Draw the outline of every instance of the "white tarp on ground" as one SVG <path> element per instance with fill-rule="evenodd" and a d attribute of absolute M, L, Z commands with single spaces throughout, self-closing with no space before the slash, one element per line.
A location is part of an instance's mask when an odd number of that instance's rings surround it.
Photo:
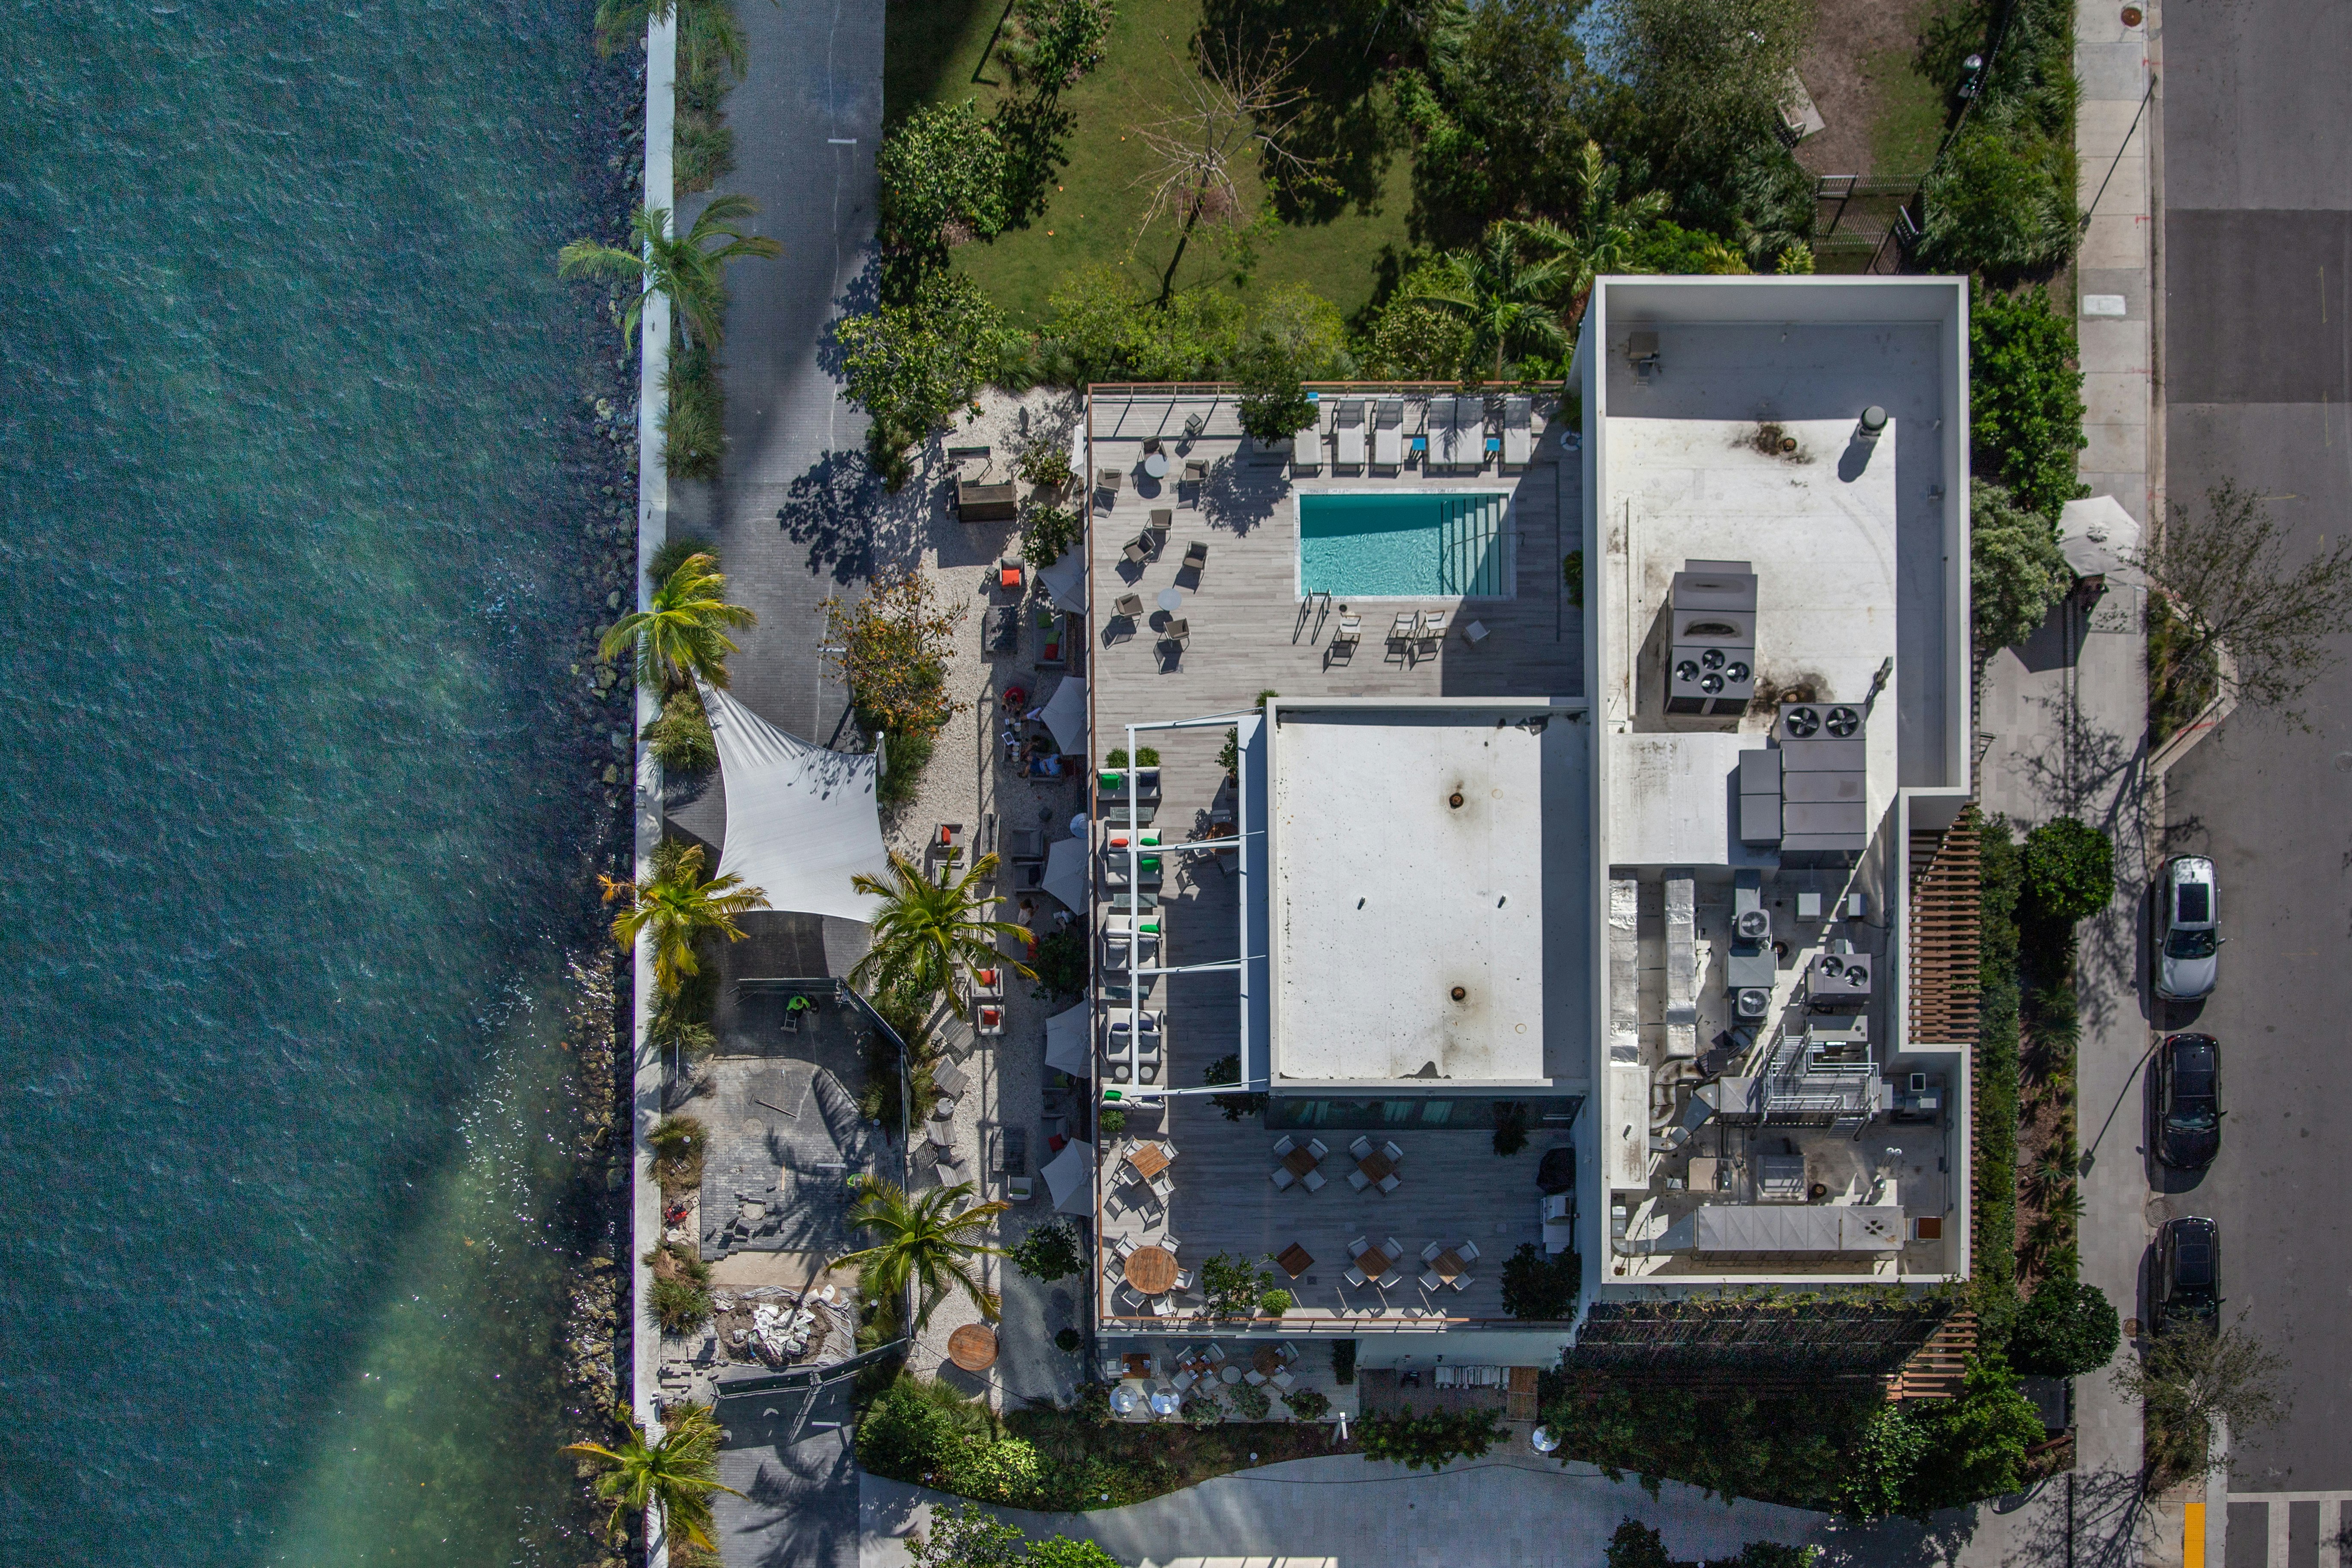
<path fill-rule="evenodd" d="M 832 752 L 794 738 L 767 723 L 724 691 L 704 686 L 702 694 L 716 742 L 726 795 L 726 837 L 717 874 L 733 874 L 763 891 L 772 910 L 870 921 L 878 900 L 853 890 L 850 878 L 860 871 L 887 877 L 889 864 L 879 830 L 876 790 L 878 758 Z"/>
<path fill-rule="evenodd" d="M 1086 609 L 1086 561 L 1083 547 L 1067 548 L 1052 564 L 1038 568 L 1035 573 L 1036 580 L 1046 592 L 1056 607 L 1066 613 L 1083 615 Z"/>
<path fill-rule="evenodd" d="M 2139 525 L 2115 497 L 2101 494 L 2067 502 L 2062 508 L 2059 531 L 2061 552 L 2077 576 L 2105 575 L 2117 582 L 2137 584 L 2143 575 L 2128 558 L 2140 549 L 2142 535 Z"/>
<path fill-rule="evenodd" d="M 1091 1214 L 1094 1149 L 1090 1143 L 1073 1140 L 1046 1166 L 1044 1173 L 1056 1211 L 1084 1215 Z"/>
<path fill-rule="evenodd" d="M 1067 755 L 1085 755 L 1087 738 L 1087 682 L 1081 678 L 1066 677 L 1062 679 L 1042 710 L 1041 719 L 1051 732 L 1061 753 Z"/>
<path fill-rule="evenodd" d="M 1081 1003 L 1048 1018 L 1045 1025 L 1046 1046 L 1045 1058 L 1047 1065 L 1076 1078 L 1091 1079 L 1095 1074 L 1090 1042 L 1091 1023 L 1089 1004 Z"/>
<path fill-rule="evenodd" d="M 1045 868 L 1039 885 L 1042 889 L 1066 906 L 1072 913 L 1083 919 L 1089 913 L 1087 860 L 1089 839 L 1070 837 L 1055 840 L 1048 847 Z"/>

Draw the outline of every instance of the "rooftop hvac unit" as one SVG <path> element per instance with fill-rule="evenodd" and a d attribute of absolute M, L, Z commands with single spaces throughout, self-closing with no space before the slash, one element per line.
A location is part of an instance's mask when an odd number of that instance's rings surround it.
<path fill-rule="evenodd" d="M 1867 999 L 1872 994 L 1874 960 L 1869 954 L 1824 952 L 1814 956 L 1808 975 L 1808 995 L 1815 1002 L 1848 1002 Z"/>
<path fill-rule="evenodd" d="M 1753 694 L 1757 580 L 1748 562 L 1689 560 L 1672 580 L 1669 600 L 1670 629 L 1667 673 L 1666 712 L 1733 716 L 1744 712 Z"/>
<path fill-rule="evenodd" d="M 1866 711 L 1858 704 L 1818 701 L 1781 703 L 1775 729 L 1780 762 L 1780 815 L 1781 864 L 1790 866 L 1850 863 L 1867 847 L 1871 828 L 1867 794 Z"/>

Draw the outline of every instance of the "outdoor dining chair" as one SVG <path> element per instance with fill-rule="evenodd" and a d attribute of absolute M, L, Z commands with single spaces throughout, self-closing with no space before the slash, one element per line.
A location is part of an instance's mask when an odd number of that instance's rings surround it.
<path fill-rule="evenodd" d="M 1129 620 L 1139 618 L 1144 612 L 1143 601 L 1139 595 L 1126 594 L 1114 600 L 1114 613 Z"/>
<path fill-rule="evenodd" d="M 1456 1277 L 1452 1282 L 1452 1288 L 1457 1291 L 1466 1290 L 1474 1282 L 1473 1277 L 1465 1274 Z"/>
<path fill-rule="evenodd" d="M 1351 1259 L 1360 1256 L 1370 1247 L 1367 1237 L 1360 1236 L 1348 1243 L 1348 1249 Z"/>
<path fill-rule="evenodd" d="M 1402 1277 L 1400 1272 L 1391 1271 L 1378 1281 L 1379 1288 L 1382 1289 L 1394 1289 L 1401 1281 Z"/>
<path fill-rule="evenodd" d="M 1097 488 L 1108 491 L 1116 491 L 1121 489 L 1124 476 L 1123 471 L 1118 468 L 1105 468 L 1097 470 Z"/>
<path fill-rule="evenodd" d="M 1194 1281 L 1194 1272 L 1189 1269 L 1180 1269 L 1176 1276 L 1173 1289 L 1179 1292 L 1189 1292 L 1192 1289 Z"/>
<path fill-rule="evenodd" d="M 1390 1258 L 1394 1258 L 1402 1256 L 1402 1247 L 1393 1237 L 1384 1237 L 1383 1249 Z"/>
<path fill-rule="evenodd" d="M 1475 1242 L 1465 1240 L 1454 1249 L 1458 1258 L 1465 1262 L 1474 1261 L 1480 1256 L 1479 1250 Z"/>
<path fill-rule="evenodd" d="M 1182 647 L 1189 640 L 1189 621 L 1185 618 L 1173 618 L 1167 622 L 1161 632 L 1161 640 Z"/>
<path fill-rule="evenodd" d="M 1162 1317 L 1172 1316 L 1174 1310 L 1174 1304 L 1168 1295 L 1164 1294 L 1150 1299 L 1150 1310 L 1154 1316 Z"/>
<path fill-rule="evenodd" d="M 1328 1148 L 1318 1140 L 1311 1138 L 1307 1145 L 1308 1153 L 1318 1162 L 1328 1155 Z"/>
<path fill-rule="evenodd" d="M 1149 536 L 1139 536 L 1124 546 L 1122 552 L 1124 559 L 1129 563 L 1140 565 L 1148 560 L 1150 552 Z"/>
<path fill-rule="evenodd" d="M 1384 1142 L 1382 1152 L 1392 1163 L 1401 1163 L 1404 1156 L 1403 1151 L 1391 1141 Z"/>
<path fill-rule="evenodd" d="M 1286 1166 L 1278 1164 L 1270 1169 L 1270 1182 L 1278 1190 L 1285 1190 L 1294 1184 L 1296 1179 Z"/>
<path fill-rule="evenodd" d="M 1209 552 L 1208 542 L 1196 541 L 1189 544 L 1182 561 L 1182 568 L 1197 572 L 1204 570 Z"/>
<path fill-rule="evenodd" d="M 1420 1253 L 1421 1260 L 1426 1263 L 1433 1262 L 1445 1249 L 1444 1243 L 1433 1242 Z"/>
<path fill-rule="evenodd" d="M 1424 1291 L 1434 1292 L 1445 1283 L 1439 1275 L 1433 1271 L 1421 1275 L 1418 1283 Z"/>
<path fill-rule="evenodd" d="M 1350 1171 L 1348 1175 L 1349 1184 L 1353 1191 L 1361 1192 L 1370 1184 L 1369 1179 L 1360 1171 Z"/>
<path fill-rule="evenodd" d="M 1350 1143 L 1349 1152 L 1352 1157 L 1360 1160 L 1368 1156 L 1371 1149 L 1371 1144 L 1368 1136 L 1360 1135 Z"/>
<path fill-rule="evenodd" d="M 1401 1184 L 1401 1178 L 1392 1173 L 1379 1183 L 1379 1188 L 1383 1196 L 1391 1194 Z"/>
<path fill-rule="evenodd" d="M 1301 1179 L 1301 1183 L 1309 1193 L 1318 1190 L 1327 1181 L 1318 1171 L 1311 1170 Z"/>
<path fill-rule="evenodd" d="M 1351 1266 L 1344 1271 L 1344 1277 L 1349 1284 L 1360 1288 L 1366 1286 L 1369 1282 L 1366 1277 L 1356 1268 Z"/>
<path fill-rule="evenodd" d="M 1297 1379 L 1286 1371 L 1280 1371 L 1274 1374 L 1269 1381 L 1276 1388 L 1286 1392 L 1296 1384 Z"/>
<path fill-rule="evenodd" d="M 1136 1244 L 1131 1237 L 1122 1236 L 1114 1240 L 1113 1250 L 1116 1257 L 1124 1259 L 1136 1250 Z"/>
<path fill-rule="evenodd" d="M 1286 1157 L 1296 1146 L 1293 1139 L 1286 1135 L 1279 1140 L 1274 1147 L 1273 1153 L 1278 1159 Z"/>

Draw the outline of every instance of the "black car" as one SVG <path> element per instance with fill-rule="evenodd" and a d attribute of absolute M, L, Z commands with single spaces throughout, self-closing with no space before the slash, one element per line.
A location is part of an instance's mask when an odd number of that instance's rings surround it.
<path fill-rule="evenodd" d="M 2221 1138 L 2217 1040 L 2204 1034 L 2186 1033 L 2169 1036 L 2163 1042 L 2156 1057 L 2156 1154 L 2161 1164 L 2190 1172 L 2207 1167 L 2217 1155 Z"/>
<path fill-rule="evenodd" d="M 2217 1320 L 2221 1303 L 2218 1226 L 2210 1217 L 2186 1216 L 2166 1221 L 2157 1237 L 2157 1267 L 2153 1290 L 2152 1328 L 2156 1333 L 2179 1324 L 2210 1323 Z"/>

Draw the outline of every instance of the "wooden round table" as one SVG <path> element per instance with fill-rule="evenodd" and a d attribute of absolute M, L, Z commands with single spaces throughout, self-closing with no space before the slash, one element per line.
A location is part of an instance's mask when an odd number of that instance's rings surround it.
<path fill-rule="evenodd" d="M 948 1342 L 948 1357 L 954 1365 L 968 1372 L 981 1372 L 991 1366 L 998 1355 L 998 1342 L 995 1331 L 985 1324 L 965 1324 L 953 1331 Z"/>
<path fill-rule="evenodd" d="M 1161 1247 L 1148 1246 L 1139 1247 L 1125 1258 L 1124 1270 L 1127 1280 L 1137 1290 L 1146 1295 L 1155 1295 L 1167 1291 L 1174 1285 L 1178 1270 L 1175 1258 Z"/>

